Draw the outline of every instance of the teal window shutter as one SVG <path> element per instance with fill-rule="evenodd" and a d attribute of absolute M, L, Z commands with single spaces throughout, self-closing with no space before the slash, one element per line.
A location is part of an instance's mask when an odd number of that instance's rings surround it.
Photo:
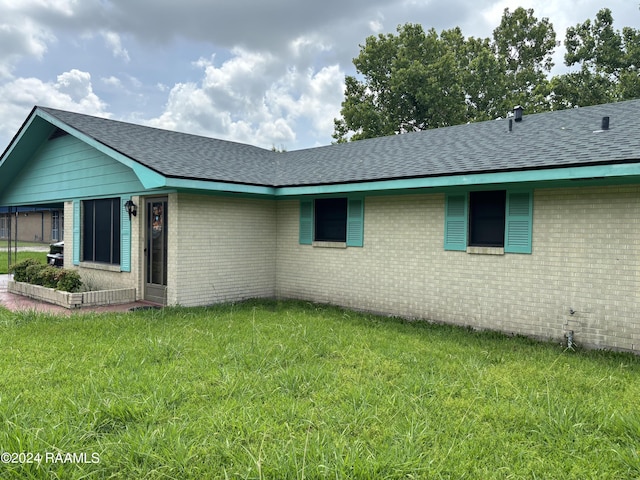
<path fill-rule="evenodd" d="M 81 224 L 81 215 L 80 200 L 73 200 L 73 246 L 72 259 L 73 265 L 80 265 L 80 252 L 81 244 L 80 246 L 81 238 L 80 234 Z"/>
<path fill-rule="evenodd" d="M 347 246 L 356 247 L 363 247 L 364 225 L 364 198 L 349 198 L 347 206 L 347 229 L 346 242 Z"/>
<path fill-rule="evenodd" d="M 466 251 L 467 245 L 467 211 L 468 209 L 467 194 L 456 194 L 454 195 L 447 195 L 445 201 L 445 235 L 444 246 L 445 250 Z"/>
<path fill-rule="evenodd" d="M 532 221 L 533 195 L 531 191 L 522 192 L 508 191 L 507 195 L 505 225 L 505 240 L 504 251 L 508 253 L 525 253 L 530 254 L 532 251 Z"/>
<path fill-rule="evenodd" d="M 299 237 L 299 243 L 304 244 L 311 245 L 313 241 L 313 222 L 314 218 L 313 209 L 313 200 L 300 200 L 300 205 Z"/>
<path fill-rule="evenodd" d="M 121 239 L 120 246 L 121 250 L 120 261 L 120 270 L 124 272 L 131 272 L 131 220 L 129 217 L 125 204 L 128 199 L 121 197 L 120 227 L 121 231 Z"/>

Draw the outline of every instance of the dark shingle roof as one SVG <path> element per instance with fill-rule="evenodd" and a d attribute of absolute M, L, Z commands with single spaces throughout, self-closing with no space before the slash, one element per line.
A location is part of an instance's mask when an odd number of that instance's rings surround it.
<path fill-rule="evenodd" d="M 169 177 L 207 180 L 259 185 L 272 184 L 275 176 L 275 156 L 274 152 L 249 145 L 149 127 L 48 108 L 37 107 L 42 110 L 97 141 L 155 171 Z"/>
<path fill-rule="evenodd" d="M 640 100 L 523 116 L 522 122 L 513 122 L 509 133 L 509 120 L 505 119 L 468 124 L 324 147 L 293 152 L 287 160 L 286 169 L 281 169 L 277 181 L 282 184 L 301 185 L 464 174 L 576 166 L 600 163 L 615 163 L 640 159 Z M 610 116 L 610 130 L 599 133 L 603 116 Z"/>
<path fill-rule="evenodd" d="M 566 167 L 640 160 L 640 99 L 625 102 L 529 115 L 525 113 L 522 122 L 513 122 L 511 133 L 507 119 L 482 122 L 283 153 L 277 153 L 247 145 L 157 129 L 46 108 L 41 109 L 96 140 L 166 176 L 274 186 L 312 185 L 393 179 Z M 603 116 L 611 117 L 608 131 L 599 131 Z"/>

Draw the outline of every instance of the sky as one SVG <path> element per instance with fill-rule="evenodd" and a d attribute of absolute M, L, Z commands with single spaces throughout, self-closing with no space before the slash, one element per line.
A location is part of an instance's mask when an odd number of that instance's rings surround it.
<path fill-rule="evenodd" d="M 554 27 L 558 42 L 564 39 L 566 28 L 593 18 L 605 6 L 612 11 L 616 30 L 626 26 L 640 28 L 639 0 L 428 0 L 0 0 L 0 152 L 4 151 L 34 106 L 44 106 L 255 145 L 260 147 L 293 150 L 331 144 L 334 118 L 339 117 L 346 75 L 356 75 L 352 62 L 369 35 L 395 33 L 398 25 L 414 22 L 439 31 L 460 26 L 465 37 L 491 37 L 505 9 L 532 8 L 537 19 L 548 18 Z M 554 74 L 565 73 L 562 44 L 556 49 Z"/>

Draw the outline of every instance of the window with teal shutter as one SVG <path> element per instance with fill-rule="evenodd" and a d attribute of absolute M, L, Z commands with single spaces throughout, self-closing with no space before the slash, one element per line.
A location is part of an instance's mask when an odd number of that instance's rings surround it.
<path fill-rule="evenodd" d="M 526 192 L 518 192 L 515 191 L 507 193 L 506 215 L 505 222 L 505 241 L 504 248 L 506 253 L 531 253 L 532 249 L 532 194 L 530 191 Z"/>
<path fill-rule="evenodd" d="M 445 235 L 444 246 L 445 250 L 466 251 L 467 245 L 467 226 L 468 222 L 467 215 L 467 194 L 456 194 L 454 195 L 447 195 L 445 201 Z"/>
<path fill-rule="evenodd" d="M 311 245 L 313 241 L 313 226 L 314 222 L 313 205 L 313 200 L 300 200 L 299 231 L 299 243 Z"/>
<path fill-rule="evenodd" d="M 533 193 L 529 191 L 506 191 L 484 191 L 461 194 L 451 194 L 446 196 L 445 203 L 445 250 L 467 251 L 467 246 L 490 246 L 503 247 L 505 253 L 523 253 L 530 254 L 532 250 L 532 227 Z M 495 213 L 498 207 L 504 210 L 504 217 Z M 470 234 L 470 224 L 475 230 Z"/>
<path fill-rule="evenodd" d="M 311 200 L 301 200 L 299 216 L 299 243 L 309 245 L 315 241 L 320 242 L 331 242 L 344 243 L 349 247 L 362 247 L 364 243 L 364 199 L 360 197 L 324 197 Z"/>
<path fill-rule="evenodd" d="M 364 200 L 360 198 L 350 198 L 348 202 L 347 229 L 347 238 L 346 240 L 347 246 L 356 247 L 363 247 L 364 219 Z"/>

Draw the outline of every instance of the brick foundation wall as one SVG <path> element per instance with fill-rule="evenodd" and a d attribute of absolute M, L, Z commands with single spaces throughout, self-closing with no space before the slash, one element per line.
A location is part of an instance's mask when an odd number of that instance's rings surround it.
<path fill-rule="evenodd" d="M 277 296 L 289 298 L 299 298 L 396 315 L 421 318 L 561 341 L 569 330 L 574 331 L 574 341 L 585 346 L 639 351 L 640 346 L 640 222 L 640 187 L 541 189 L 534 191 L 533 232 L 533 254 L 487 255 L 445 251 L 443 247 L 444 223 L 444 194 L 366 197 L 364 248 L 321 248 L 298 244 L 298 201 L 278 201 Z"/>

